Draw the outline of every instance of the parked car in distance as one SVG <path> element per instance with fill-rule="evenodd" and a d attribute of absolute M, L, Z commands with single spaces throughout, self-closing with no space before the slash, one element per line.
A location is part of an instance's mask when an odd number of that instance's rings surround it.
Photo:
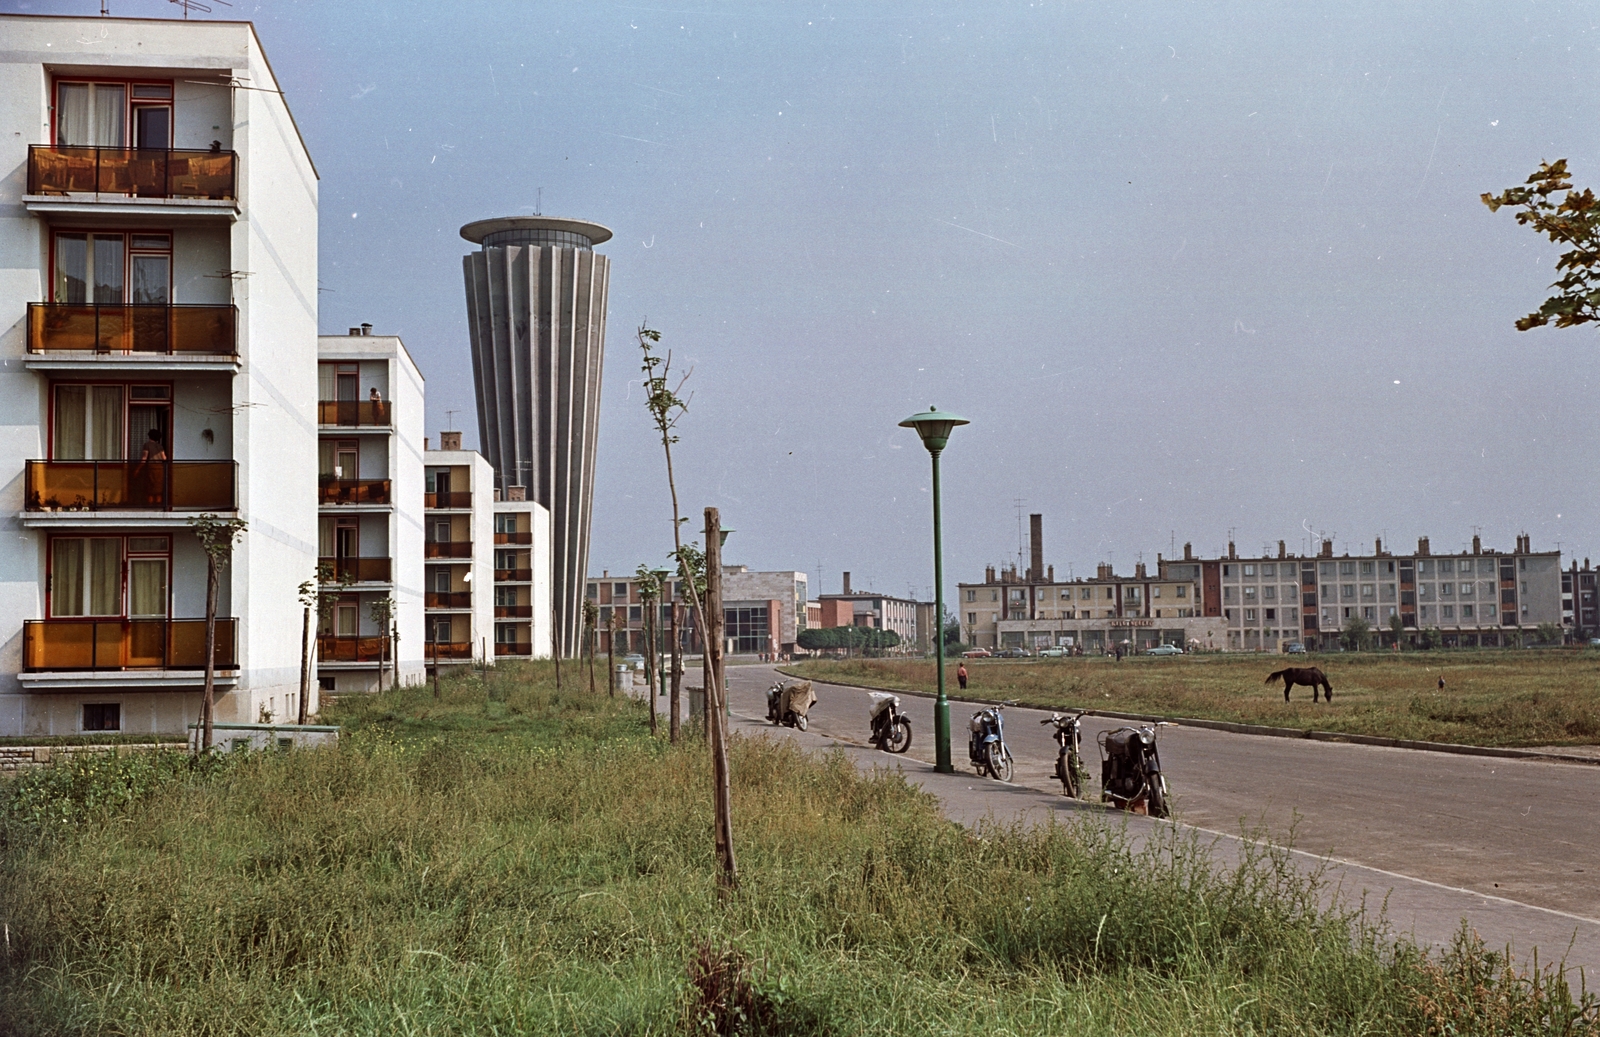
<path fill-rule="evenodd" d="M 627 654 L 622 657 L 621 664 L 631 669 L 643 669 L 645 661 L 644 657 L 639 654 Z"/>
<path fill-rule="evenodd" d="M 1295 642 L 1289 644 L 1285 650 L 1287 654 L 1306 654 L 1307 650 L 1303 643 Z"/>
<path fill-rule="evenodd" d="M 987 658 L 991 657 L 993 653 L 983 648 L 975 648 L 963 652 L 961 657 L 974 659 L 979 658 Z"/>
<path fill-rule="evenodd" d="M 1040 653 L 1040 657 L 1045 658 L 1062 658 L 1066 656 L 1067 652 L 1065 648 L 1058 647 L 1043 649 Z"/>
<path fill-rule="evenodd" d="M 1144 654 L 1154 656 L 1171 656 L 1184 654 L 1182 649 L 1175 645 L 1169 644 L 1163 644 L 1148 649 Z"/>
<path fill-rule="evenodd" d="M 1600 637 L 1595 637 L 1590 639 L 1588 643 L 1590 647 L 1600 647 Z"/>

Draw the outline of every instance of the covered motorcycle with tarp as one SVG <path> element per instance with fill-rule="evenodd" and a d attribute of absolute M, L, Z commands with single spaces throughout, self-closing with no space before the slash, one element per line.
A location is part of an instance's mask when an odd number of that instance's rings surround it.
<path fill-rule="evenodd" d="M 796 728 L 802 731 L 806 730 L 808 721 L 807 716 L 810 708 L 817 701 L 810 680 L 784 684 L 778 692 L 775 710 L 769 709 L 769 718 L 775 713 L 774 723 Z"/>

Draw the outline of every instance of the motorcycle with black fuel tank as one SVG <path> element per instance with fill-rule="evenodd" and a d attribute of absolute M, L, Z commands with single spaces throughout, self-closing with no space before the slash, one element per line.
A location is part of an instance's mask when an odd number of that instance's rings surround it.
<path fill-rule="evenodd" d="M 894 754 L 903 754 L 909 749 L 912 738 L 910 720 L 900 709 L 900 700 L 897 695 L 881 692 L 869 692 L 869 722 L 871 726 L 870 742 L 882 750 Z"/>
<path fill-rule="evenodd" d="M 1170 817 L 1169 790 L 1162 774 L 1157 745 L 1158 728 L 1175 725 L 1167 721 L 1155 724 L 1100 732 L 1097 738 L 1102 764 L 1102 800 L 1120 809 L 1161 818 Z"/>
<path fill-rule="evenodd" d="M 1055 713 L 1039 722 L 1054 725 L 1053 738 L 1058 742 L 1059 750 L 1055 770 L 1055 777 L 1062 782 L 1064 794 L 1071 798 L 1080 798 L 1089 778 L 1089 772 L 1082 762 L 1081 751 L 1081 721 L 1085 711 L 1073 711 L 1065 714 Z"/>

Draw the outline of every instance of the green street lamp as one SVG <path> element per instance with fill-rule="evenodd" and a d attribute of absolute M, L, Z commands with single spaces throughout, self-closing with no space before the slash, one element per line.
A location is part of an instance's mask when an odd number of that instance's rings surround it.
<path fill-rule="evenodd" d="M 969 424 L 968 420 L 957 415 L 940 411 L 931 403 L 927 411 L 913 415 L 900 422 L 899 427 L 915 428 L 931 456 L 932 468 L 933 527 L 936 611 L 934 645 L 936 655 L 937 689 L 934 724 L 936 751 L 936 772 L 952 774 L 950 710 L 946 692 L 943 635 L 942 537 L 940 495 L 940 456 L 954 427 Z"/>

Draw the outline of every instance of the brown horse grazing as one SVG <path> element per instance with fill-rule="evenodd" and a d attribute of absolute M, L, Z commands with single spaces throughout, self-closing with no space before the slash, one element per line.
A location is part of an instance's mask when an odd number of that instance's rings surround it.
<path fill-rule="evenodd" d="M 1296 685 L 1313 687 L 1313 702 L 1318 700 L 1319 687 L 1325 694 L 1326 701 L 1331 703 L 1332 693 L 1331 684 L 1321 670 L 1315 667 L 1291 667 L 1270 673 L 1264 682 L 1270 684 L 1281 677 L 1284 681 L 1284 698 L 1287 703 L 1290 698 L 1290 688 Z"/>

